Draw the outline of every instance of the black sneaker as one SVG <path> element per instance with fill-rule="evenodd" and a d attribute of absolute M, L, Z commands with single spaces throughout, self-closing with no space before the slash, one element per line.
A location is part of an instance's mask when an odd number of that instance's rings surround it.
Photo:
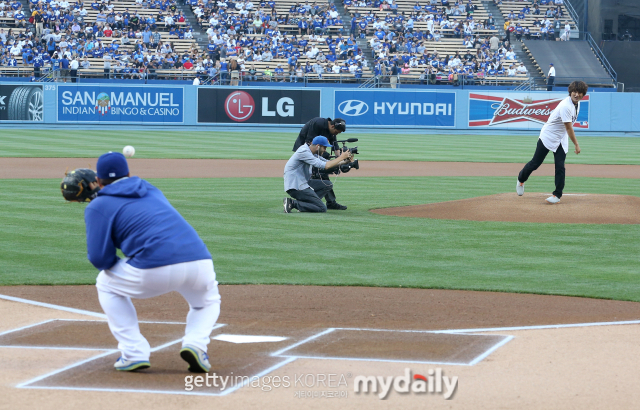
<path fill-rule="evenodd" d="M 341 205 L 340 204 L 336 202 L 331 202 L 333 203 L 327 203 L 327 209 L 338 210 L 346 210 L 347 208 L 347 206 Z"/>
<path fill-rule="evenodd" d="M 291 213 L 293 208 L 293 199 L 289 198 L 284 198 L 283 201 L 284 212 L 287 213 Z"/>

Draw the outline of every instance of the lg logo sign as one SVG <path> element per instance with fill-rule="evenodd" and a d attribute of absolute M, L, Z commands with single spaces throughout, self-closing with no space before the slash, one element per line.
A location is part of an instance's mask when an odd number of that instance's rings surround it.
<path fill-rule="evenodd" d="M 228 117 L 234 121 L 239 122 L 243 122 L 249 120 L 256 110 L 256 105 L 252 96 L 244 91 L 234 91 L 226 98 L 224 108 Z M 283 97 L 278 100 L 275 105 L 275 110 L 270 109 L 269 102 L 269 97 L 262 97 L 261 117 L 294 117 L 294 100 L 288 97 Z"/>
<path fill-rule="evenodd" d="M 277 116 L 284 117 L 294 117 L 294 101 L 288 97 L 284 97 L 277 100 L 276 107 L 276 111 L 269 111 L 269 97 L 262 97 L 262 117 L 275 117 L 277 112 Z"/>
<path fill-rule="evenodd" d="M 365 102 L 357 100 L 345 100 L 338 106 L 338 110 L 344 115 L 349 116 L 358 116 L 363 115 L 368 111 L 369 107 Z"/>
<path fill-rule="evenodd" d="M 247 92 L 237 91 L 230 94 L 225 101 L 225 113 L 233 120 L 239 122 L 243 122 L 249 119 L 253 114 L 255 110 L 255 103 L 252 97 Z"/>

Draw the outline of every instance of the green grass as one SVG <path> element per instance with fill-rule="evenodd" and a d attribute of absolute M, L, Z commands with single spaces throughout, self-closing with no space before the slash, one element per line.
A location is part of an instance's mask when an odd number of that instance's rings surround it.
<path fill-rule="evenodd" d="M 333 211 L 326 214 L 283 214 L 282 209 L 282 180 L 278 178 L 232 179 L 167 179 L 150 181 L 163 190 L 173 204 L 199 232 L 212 253 L 219 281 L 224 284 L 292 284 L 394 286 L 519 292 L 568 295 L 640 301 L 640 273 L 637 260 L 640 249 L 640 225 L 585 225 L 482 222 L 403 218 L 372 214 L 368 209 L 445 201 L 513 191 L 513 178 L 436 177 L 390 178 L 339 178 L 336 187 L 339 199 L 350 207 L 346 212 Z M 86 259 L 83 216 L 84 204 L 63 203 L 58 190 L 59 179 L 45 180 L 0 180 L 0 285 L 35 284 L 94 284 L 97 272 Z M 574 192 L 638 195 L 637 184 L 621 179 L 569 178 L 566 185 Z M 527 191 L 548 192 L 553 185 L 552 178 L 534 177 L 527 184 Z"/>
<path fill-rule="evenodd" d="M 95 158 L 107 151 L 120 151 L 126 144 L 136 147 L 136 158 L 221 158 L 244 159 L 288 159 L 297 133 L 293 132 L 241 132 L 173 131 L 161 132 L 157 131 L 95 130 L 3 130 L 0 140 L 0 157 L 82 157 Z M 359 159 L 364 160 L 455 161 L 460 162 L 507 162 L 526 163 L 534 153 L 537 136 L 481 135 L 430 135 L 412 134 L 402 135 L 345 133 L 343 137 L 356 137 L 361 140 L 356 144 L 360 150 Z M 640 150 L 640 138 L 622 137 L 600 137 L 586 136 L 578 131 L 578 138 L 583 153 L 577 156 L 570 151 L 568 163 L 592 164 L 637 164 Z"/>

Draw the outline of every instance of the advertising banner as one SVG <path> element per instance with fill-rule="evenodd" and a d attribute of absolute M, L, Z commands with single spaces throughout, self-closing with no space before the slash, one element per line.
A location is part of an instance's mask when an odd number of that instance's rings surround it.
<path fill-rule="evenodd" d="M 163 87 L 104 85 L 58 85 L 58 94 L 57 117 L 58 122 L 69 122 L 80 123 L 85 122 L 104 123 L 184 123 L 184 92 L 182 87 Z"/>
<path fill-rule="evenodd" d="M 551 113 L 567 95 L 566 93 L 534 93 L 532 98 L 531 93 L 521 92 L 504 93 L 494 92 L 485 93 L 469 93 L 469 127 L 493 128 L 528 129 L 541 129 L 548 119 Z M 588 94 L 579 104 L 579 113 L 574 128 L 589 129 L 590 100 Z"/>
<path fill-rule="evenodd" d="M 200 87 L 198 91 L 198 123 L 224 123 L 300 124 L 304 124 L 312 118 L 320 116 L 320 90 L 254 89 L 244 88 L 240 90 L 231 88 L 208 88 Z"/>
<path fill-rule="evenodd" d="M 42 85 L 0 85 L 0 121 L 20 121 L 43 122 L 44 107 L 43 90 Z"/>
<path fill-rule="evenodd" d="M 375 90 L 341 91 L 335 90 L 335 117 L 344 118 L 348 124 L 355 125 L 416 126 L 443 127 L 455 127 L 456 96 L 455 92 L 407 91 L 383 91 Z"/>

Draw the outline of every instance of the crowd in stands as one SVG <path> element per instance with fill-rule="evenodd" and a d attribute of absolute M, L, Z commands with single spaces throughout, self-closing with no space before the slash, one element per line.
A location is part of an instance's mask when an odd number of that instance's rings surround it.
<path fill-rule="evenodd" d="M 496 35 L 496 19 L 489 13 L 485 20 L 477 20 L 473 15 L 479 7 L 470 1 L 466 3 L 444 1 L 439 4 L 432 0 L 423 5 L 417 1 L 410 11 L 398 10 L 396 0 L 376 1 L 362 0 L 357 3 L 345 0 L 345 5 L 352 13 L 351 33 L 359 29 L 360 35 L 372 33 L 369 42 L 375 62 L 373 73 L 392 76 L 418 72 L 423 83 L 442 80 L 456 84 L 463 81 L 469 83 L 482 82 L 488 77 L 504 76 L 513 77 L 527 74 L 526 67 L 516 62 L 516 56 L 508 41 L 500 41 Z M 433 44 L 446 41 L 456 50 L 450 54 L 442 54 Z M 369 12 L 363 15 L 358 11 L 363 7 L 369 7 Z M 378 8 L 381 13 L 374 13 L 370 7 Z"/>
<path fill-rule="evenodd" d="M 286 14 L 280 12 L 273 0 L 255 5 L 250 1 L 239 1 L 232 7 L 221 1 L 190 0 L 194 11 L 202 27 L 207 29 L 209 59 L 217 63 L 209 73 L 227 75 L 229 63 L 234 60 L 249 79 L 263 79 L 285 81 L 296 81 L 310 73 L 321 76 L 328 74 L 352 74 L 357 79 L 370 69 L 377 75 L 406 75 L 412 73 L 427 80 L 434 74 L 447 81 L 465 78 L 471 82 L 477 77 L 526 75 L 525 66 L 515 64 L 515 54 L 507 42 L 491 45 L 489 37 L 481 37 L 479 33 L 495 31 L 495 20 L 491 15 L 487 20 L 476 21 L 473 16 L 477 7 L 470 0 L 467 4 L 429 1 L 423 6 L 417 1 L 411 11 L 399 10 L 397 0 L 345 0 L 345 8 L 351 12 L 350 33 L 342 34 L 342 22 L 333 4 L 319 6 L 316 2 L 291 3 L 285 7 Z M 438 43 L 446 38 L 456 39 L 458 51 L 450 56 L 430 51 L 429 43 Z M 367 60 L 357 42 L 358 38 L 368 39 L 372 50 L 373 67 L 368 67 Z M 264 71 L 262 77 L 255 64 L 275 61 L 275 66 L 260 64 Z M 372 7 L 384 12 L 383 16 L 373 12 Z M 423 25 L 425 29 L 416 28 Z"/>
<path fill-rule="evenodd" d="M 14 1 L 8 4 L 0 0 L 0 13 L 4 18 L 14 18 L 14 28 L 0 29 L 1 66 L 12 67 L 33 67 L 34 77 L 40 76 L 45 68 L 52 71 L 55 76 L 65 77 L 72 71 L 94 68 L 104 69 L 105 77 L 113 74 L 127 78 L 151 77 L 157 69 L 178 69 L 182 67 L 196 67 L 203 64 L 203 57 L 195 44 L 179 51 L 174 45 L 175 40 L 194 38 L 192 28 L 185 24 L 185 17 L 177 9 L 175 0 L 135 0 L 135 8 L 116 7 L 110 0 L 95 1 L 86 4 L 81 1 L 71 3 L 66 0 L 31 0 L 29 4 L 30 10 L 23 10 L 21 2 Z"/>
<path fill-rule="evenodd" d="M 209 59 L 216 64 L 209 69 L 209 77 L 225 79 L 233 71 L 237 71 L 248 80 L 289 81 L 296 82 L 311 74 L 322 78 L 328 74 L 341 74 L 360 79 L 367 67 L 367 61 L 357 43 L 354 35 L 343 36 L 343 22 L 334 4 L 300 3 L 290 3 L 277 10 L 275 1 L 263 1 L 254 5 L 250 0 L 233 3 L 222 1 L 192 1 L 193 11 L 202 27 L 206 31 L 209 43 L 207 47 Z M 234 64 L 233 70 L 228 66 Z"/>
<path fill-rule="evenodd" d="M 180 0 L 191 6 L 202 31 L 206 31 L 208 42 L 206 50 L 199 50 L 194 41 L 176 47 L 175 42 L 193 39 L 193 28 L 185 23 L 185 16 L 177 8 L 176 0 L 134 0 L 123 3 L 101 0 L 89 3 L 54 0 L 30 0 L 28 11 L 22 10 L 21 2 L 0 0 L 0 17 L 13 19 L 13 28 L 0 29 L 0 67 L 33 67 L 34 77 L 39 77 L 47 67 L 64 80 L 84 70 L 104 70 L 104 77 L 133 78 L 154 78 L 160 70 L 184 70 L 213 80 L 236 81 L 240 76 L 246 80 L 303 81 L 305 76 L 330 79 L 335 74 L 346 75 L 357 80 L 371 73 L 382 75 L 413 75 L 427 82 L 435 78 L 456 83 L 462 79 L 472 82 L 490 76 L 514 76 L 526 74 L 526 68 L 517 62 L 509 41 L 501 41 L 495 36 L 496 21 L 489 13 L 488 18 L 476 19 L 478 6 L 471 1 L 427 0 L 408 6 L 393 0 L 343 0 L 350 17 L 346 26 L 333 3 L 260 1 L 242 0 Z M 372 50 L 371 57 L 358 46 L 357 39 L 366 39 Z M 445 54 L 432 44 L 450 43 L 454 51 Z"/>
<path fill-rule="evenodd" d="M 565 14 L 562 7 L 563 0 L 556 0 L 554 8 L 551 0 L 535 0 L 526 3 L 523 7 L 518 6 L 518 10 L 511 9 L 505 12 L 505 23 L 504 27 L 508 40 L 512 35 L 518 40 L 524 39 L 553 40 L 558 40 L 569 41 L 571 34 L 571 28 L 570 19 L 566 18 Z M 548 6 L 545 11 L 540 8 L 544 6 Z M 496 0 L 501 4 L 502 0 Z"/>

